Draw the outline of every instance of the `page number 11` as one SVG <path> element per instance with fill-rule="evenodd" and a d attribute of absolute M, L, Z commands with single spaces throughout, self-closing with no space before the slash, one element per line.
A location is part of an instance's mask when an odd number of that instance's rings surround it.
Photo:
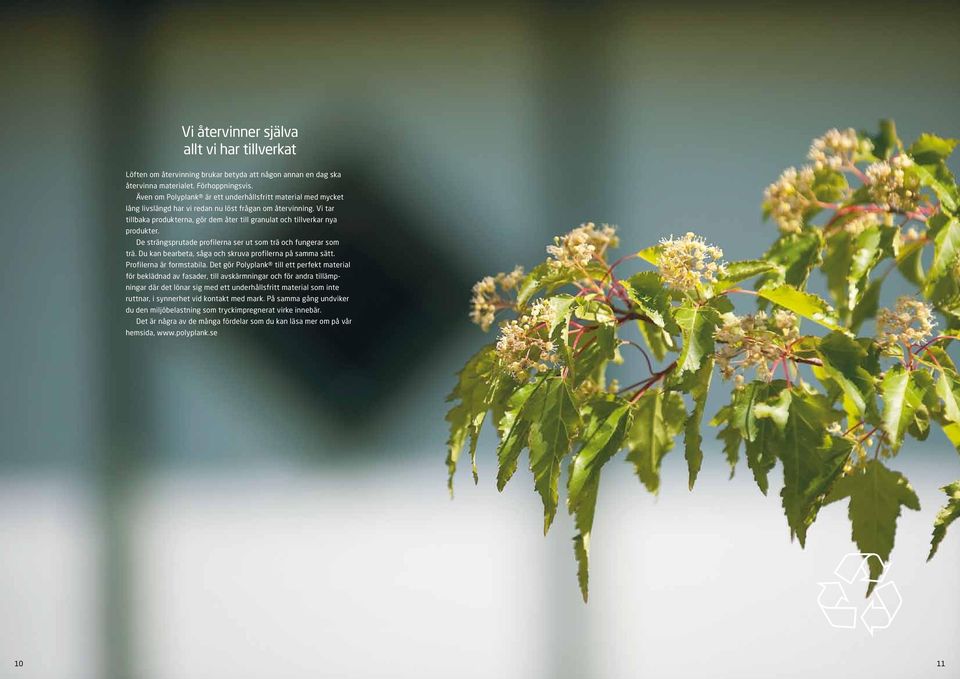
<path fill-rule="evenodd" d="M 938 660 L 937 663 L 937 667 L 941 668 L 945 667 L 945 662 L 942 660 Z"/>

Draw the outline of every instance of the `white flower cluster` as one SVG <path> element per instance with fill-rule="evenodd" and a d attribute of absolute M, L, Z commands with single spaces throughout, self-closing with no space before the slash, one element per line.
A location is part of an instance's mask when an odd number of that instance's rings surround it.
<path fill-rule="evenodd" d="M 738 387 L 742 386 L 745 378 L 742 371 L 755 367 L 757 379 L 768 380 L 773 376 L 768 362 L 777 360 L 783 356 L 789 343 L 799 338 L 799 318 L 794 314 L 784 310 L 776 310 L 771 318 L 763 311 L 741 317 L 731 313 L 723 314 L 723 325 L 715 331 L 715 340 L 722 345 L 715 352 L 716 363 L 724 379 L 734 378 Z"/>
<path fill-rule="evenodd" d="M 544 373 L 556 359 L 556 348 L 552 341 L 545 337 L 544 328 L 549 327 L 550 313 L 549 303 L 538 301 L 533 305 L 528 313 L 503 325 L 496 346 L 496 350 L 500 366 L 518 381 L 525 381 L 532 369 Z"/>
<path fill-rule="evenodd" d="M 880 225 L 880 219 L 876 213 L 867 212 L 863 212 L 858 214 L 843 224 L 843 230 L 852 236 L 857 236 L 869 228 Z"/>
<path fill-rule="evenodd" d="M 777 181 L 768 186 L 764 194 L 765 200 L 773 217 L 782 232 L 787 233 L 798 233 L 802 230 L 804 212 L 809 208 L 814 197 L 812 191 L 815 174 L 813 167 L 805 166 L 799 169 L 791 168 L 785 170 Z"/>
<path fill-rule="evenodd" d="M 827 131 L 823 136 L 813 140 L 807 157 L 812 161 L 817 169 L 829 168 L 836 170 L 852 166 L 857 155 L 868 153 L 872 150 L 872 143 L 865 139 L 859 139 L 855 130 L 851 128 L 841 131 L 835 128 Z"/>
<path fill-rule="evenodd" d="M 488 331 L 494 321 L 496 311 L 510 305 L 498 292 L 514 290 L 519 284 L 523 277 L 523 268 L 517 265 L 511 273 L 499 273 L 495 276 L 486 276 L 475 284 L 472 289 L 471 307 L 470 316 L 471 321 L 480 326 L 484 332 Z"/>
<path fill-rule="evenodd" d="M 885 209 L 898 212 L 908 212 L 915 209 L 919 203 L 919 180 L 914 174 L 907 171 L 915 164 L 909 156 L 901 154 L 894 157 L 887 161 L 880 161 L 869 166 L 866 171 L 866 175 L 869 180 L 868 189 L 871 197 L 877 204 Z"/>
<path fill-rule="evenodd" d="M 581 269 L 586 267 L 595 256 L 602 256 L 607 248 L 619 246 L 619 240 L 615 234 L 616 228 L 605 224 L 598 228 L 593 222 L 583 224 L 565 235 L 554 238 L 554 244 L 546 248 L 547 253 L 553 258 L 549 260 L 549 265 L 555 269 Z"/>
<path fill-rule="evenodd" d="M 877 342 L 885 348 L 892 348 L 898 342 L 908 346 L 920 344 L 930 337 L 936 324 L 931 306 L 917 299 L 907 296 L 903 296 L 897 299 L 894 309 L 884 308 L 880 309 L 877 318 Z"/>
<path fill-rule="evenodd" d="M 687 232 L 684 236 L 677 238 L 662 239 L 660 243 L 658 265 L 663 280 L 670 286 L 680 291 L 689 292 L 695 291 L 702 282 L 715 282 L 718 275 L 725 273 L 725 264 L 719 261 L 723 254 L 722 250 L 715 246 L 706 244 L 703 238 L 691 232 Z"/>

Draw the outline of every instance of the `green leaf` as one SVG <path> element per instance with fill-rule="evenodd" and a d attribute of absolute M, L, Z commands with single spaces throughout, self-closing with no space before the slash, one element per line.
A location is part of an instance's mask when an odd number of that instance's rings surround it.
<path fill-rule="evenodd" d="M 650 323 L 640 320 L 637 325 L 639 331 L 647 345 L 651 350 L 656 360 L 661 361 L 664 359 L 668 351 L 674 349 L 675 345 L 671 336 L 660 328 Z"/>
<path fill-rule="evenodd" d="M 800 316 L 832 330 L 842 330 L 835 317 L 835 313 L 832 307 L 824 300 L 815 294 L 799 290 L 787 284 L 760 288 L 757 292 L 759 296 Z"/>
<path fill-rule="evenodd" d="M 924 132 L 906 151 L 919 165 L 926 165 L 935 164 L 945 160 L 949 157 L 958 143 L 957 139 L 948 139 Z"/>
<path fill-rule="evenodd" d="M 575 351 L 571 348 L 571 357 L 568 362 L 571 372 L 573 386 L 578 386 L 586 379 L 590 378 L 597 380 L 607 362 L 613 359 L 616 354 L 617 342 L 616 331 L 614 325 L 601 325 L 583 335 Z"/>
<path fill-rule="evenodd" d="M 923 394 L 922 386 L 918 384 L 915 374 L 904 369 L 903 365 L 895 365 L 888 370 L 881 383 L 881 394 L 883 401 L 882 426 L 894 451 L 898 450 L 902 444 L 904 435 L 913 421 L 916 411 L 922 406 Z"/>
<path fill-rule="evenodd" d="M 904 247 L 897 258 L 897 268 L 907 281 L 919 287 L 923 286 L 925 282 L 925 276 L 923 266 L 923 261 L 924 243 L 921 241 L 916 241 Z"/>
<path fill-rule="evenodd" d="M 745 280 L 764 273 L 775 272 L 782 276 L 784 271 L 777 263 L 761 260 L 744 260 L 727 263 L 724 272 L 712 286 L 712 292 L 716 294 L 728 289 Z"/>
<path fill-rule="evenodd" d="M 562 460 L 570 452 L 571 444 L 579 424 L 579 414 L 575 403 L 565 380 L 559 377 L 551 377 L 546 382 L 541 400 L 541 414 L 531 427 L 529 443 L 530 457 L 530 468 L 533 473 L 536 491 L 541 495 L 544 507 L 544 534 L 548 531 L 556 512 L 558 500 L 558 485 Z"/>
<path fill-rule="evenodd" d="M 851 444 L 847 441 L 829 436 L 826 432 L 827 426 L 841 418 L 841 414 L 831 408 L 829 402 L 823 395 L 808 393 L 799 388 L 793 391 L 785 390 L 783 396 L 787 397 L 789 405 L 789 415 L 782 432 L 782 445 L 779 449 L 779 456 L 783 464 L 784 474 L 784 486 L 781 492 L 782 503 L 791 531 L 791 537 L 796 535 L 801 545 L 805 545 L 806 531 L 815 519 L 827 490 L 841 473 L 850 451 Z"/>
<path fill-rule="evenodd" d="M 475 354 L 458 374 L 457 384 L 447 398 L 448 402 L 459 402 L 446 414 L 446 420 L 450 426 L 450 434 L 447 444 L 448 487 L 452 496 L 453 490 L 453 480 L 461 452 L 465 443 L 469 438 L 469 452 L 472 464 L 474 481 L 477 482 L 476 450 L 479 433 L 487 412 L 494 406 L 496 401 L 507 393 L 497 367 L 497 358 L 493 345 L 487 345 Z"/>
<path fill-rule="evenodd" d="M 675 333 L 679 331 L 673 319 L 672 308 L 670 301 L 669 292 L 664 286 L 661 278 L 657 272 L 641 272 L 629 278 L 623 286 L 637 311 L 647 316 L 654 325 L 665 330 L 670 333 Z"/>
<path fill-rule="evenodd" d="M 766 495 L 768 488 L 768 475 L 776 463 L 778 450 L 782 444 L 781 432 L 788 416 L 789 401 L 782 398 L 785 393 L 789 399 L 789 391 L 784 389 L 785 383 L 779 380 L 773 382 L 753 381 L 735 394 L 733 404 L 733 422 L 739 426 L 744 442 L 746 461 L 761 492 Z"/>
<path fill-rule="evenodd" d="M 822 268 L 827 280 L 827 287 L 837 306 L 841 318 L 846 319 L 856 302 L 851 297 L 848 275 L 853 257 L 853 240 L 849 234 L 841 230 L 832 235 L 828 240 Z"/>
<path fill-rule="evenodd" d="M 876 156 L 881 159 L 888 158 L 902 145 L 897 135 L 895 124 L 892 120 L 885 119 L 880 121 L 880 130 L 877 136 L 871 137 L 873 145 L 873 151 Z"/>
<path fill-rule="evenodd" d="M 625 435 L 630 419 L 630 404 L 624 400 L 608 397 L 594 405 L 595 416 L 592 425 L 588 427 L 584 439 L 584 444 L 571 463 L 568 485 L 567 502 L 569 513 L 574 514 L 578 534 L 574 539 L 574 549 L 578 567 L 578 580 L 584 601 L 588 601 L 588 577 L 590 542 L 601 469 L 623 446 Z"/>
<path fill-rule="evenodd" d="M 956 423 L 950 423 L 942 426 L 942 428 L 944 433 L 959 453 L 960 451 L 960 424 Z"/>
<path fill-rule="evenodd" d="M 641 250 L 635 253 L 636 257 L 649 263 L 655 266 L 659 265 L 660 245 L 656 245 Z"/>
<path fill-rule="evenodd" d="M 759 488 L 764 495 L 768 490 L 768 475 L 775 465 L 777 449 L 781 442 L 774 419 L 781 420 L 781 428 L 783 423 L 781 415 L 774 413 L 774 404 L 766 403 L 772 396 L 775 400 L 784 389 L 785 383 L 779 380 L 770 383 L 763 381 L 754 381 L 733 392 L 730 405 L 721 410 L 714 419 L 714 425 L 724 420 L 728 426 L 717 434 L 724 443 L 724 452 L 731 469 L 731 479 L 738 459 L 740 442 L 744 443 L 747 464 Z M 758 416 L 757 405 L 760 412 Z"/>
<path fill-rule="evenodd" d="M 672 448 L 676 437 L 682 429 L 686 413 L 682 397 L 677 392 L 664 392 L 661 388 L 646 392 L 632 407 L 632 425 L 626 440 L 628 451 L 627 459 L 633 463 L 640 479 L 650 492 L 657 493 L 659 489 L 659 472 L 662 459 Z"/>
<path fill-rule="evenodd" d="M 948 496 L 948 500 L 946 505 L 940 509 L 935 519 L 931 543 L 931 548 L 927 560 L 932 559 L 945 536 L 947 528 L 960 516 L 960 479 L 941 488 Z"/>
<path fill-rule="evenodd" d="M 523 449 L 528 446 L 531 427 L 540 413 L 539 400 L 542 388 L 546 383 L 547 376 L 541 376 L 517 389 L 510 398 L 504 413 L 498 425 L 501 437 L 497 451 L 498 465 L 497 487 L 501 492 L 516 470 L 518 459 Z"/>
<path fill-rule="evenodd" d="M 850 323 L 850 328 L 852 332 L 857 332 L 863 322 L 869 318 L 875 317 L 878 311 L 880 294 L 884 278 L 878 278 L 868 284 L 860 300 L 852 312 Z"/>
<path fill-rule="evenodd" d="M 948 218 L 941 214 L 930 219 L 932 223 L 942 218 L 943 222 L 939 227 L 934 240 L 934 255 L 927 276 L 927 288 L 932 288 L 942 278 L 946 276 L 956 276 L 954 271 L 960 256 L 960 220 L 953 218 Z"/>
<path fill-rule="evenodd" d="M 956 213 L 960 202 L 960 195 L 954 178 L 946 163 L 942 162 L 932 165 L 915 165 L 912 170 L 918 178 L 921 185 L 930 188 L 936 195 L 944 208 L 952 213 Z"/>
<path fill-rule="evenodd" d="M 714 299 L 706 304 L 700 304 L 687 298 L 675 311 L 675 320 L 680 329 L 683 340 L 683 344 L 678 361 L 678 373 L 682 375 L 685 371 L 696 371 L 705 357 L 713 353 L 715 345 L 714 338 L 714 333 L 721 321 L 720 314 L 713 305 Z"/>
<path fill-rule="evenodd" d="M 960 451 L 960 404 L 951 378 L 942 370 L 935 385 L 935 392 L 942 402 L 942 412 L 941 425 L 944 433 L 959 453 Z M 952 370 L 952 362 L 949 362 L 949 357 L 939 346 L 941 356 L 937 359 L 942 366 Z"/>
<path fill-rule="evenodd" d="M 701 467 L 703 458 L 701 428 L 713 370 L 713 358 L 702 361 L 701 367 L 693 375 L 692 383 L 686 385 L 693 400 L 693 410 L 687 418 L 684 427 L 685 458 L 688 466 L 688 488 L 692 490 Z"/>
<path fill-rule="evenodd" d="M 733 405 L 728 405 L 721 408 L 712 419 L 710 423 L 713 426 L 725 425 L 718 432 L 716 438 L 723 442 L 723 452 L 730 468 L 730 478 L 733 478 L 739 458 L 739 449 L 742 438 L 740 430 L 731 423 L 731 418 L 733 414 Z"/>
<path fill-rule="evenodd" d="M 812 230 L 797 234 L 787 234 L 780 236 L 765 254 L 763 260 L 778 265 L 777 269 L 761 276 L 757 285 L 764 285 L 768 283 L 785 283 L 798 287 L 803 286 L 812 270 L 821 263 L 821 252 L 823 248 L 823 238 L 819 230 Z"/>
<path fill-rule="evenodd" d="M 811 189 L 817 199 L 823 202 L 835 202 L 841 200 L 845 195 L 848 188 L 848 183 L 844 174 L 839 171 L 827 168 L 823 168 L 815 171 L 814 181 Z M 814 210 L 819 212 L 819 207 Z"/>
<path fill-rule="evenodd" d="M 852 539 L 857 545 L 861 553 L 878 555 L 886 563 L 894 546 L 897 520 L 903 507 L 919 511 L 920 506 L 918 497 L 904 476 L 887 468 L 879 460 L 869 460 L 863 467 L 837 481 L 827 499 L 828 504 L 849 497 L 848 513 L 852 526 Z M 882 571 L 882 564 L 873 558 L 869 562 L 871 580 L 878 581 Z M 866 593 L 868 597 L 877 583 L 871 582 Z"/>
<path fill-rule="evenodd" d="M 862 344 L 839 332 L 832 332 L 818 342 L 818 354 L 823 363 L 823 369 L 827 376 L 834 381 L 843 394 L 844 410 L 853 421 L 868 413 L 875 415 L 873 376 L 864 367 L 867 362 L 867 351 Z"/>
<path fill-rule="evenodd" d="M 857 290 L 859 283 L 866 278 L 880 259 L 882 254 L 881 243 L 882 238 L 880 228 L 874 226 L 866 229 L 854 238 L 848 281 L 853 289 Z"/>
<path fill-rule="evenodd" d="M 941 371 L 936 384 L 936 394 L 943 402 L 943 414 L 946 419 L 952 422 L 960 423 L 960 406 L 953 388 L 952 381 L 945 372 Z"/>
<path fill-rule="evenodd" d="M 543 262 L 530 271 L 520 283 L 517 289 L 517 301 L 519 305 L 524 306 L 539 293 L 548 293 L 583 278 L 583 272 L 563 267 L 557 268 L 550 266 L 549 262 Z M 588 273 L 598 278 L 606 274 L 606 269 L 598 263 L 592 262 L 585 267 Z"/>

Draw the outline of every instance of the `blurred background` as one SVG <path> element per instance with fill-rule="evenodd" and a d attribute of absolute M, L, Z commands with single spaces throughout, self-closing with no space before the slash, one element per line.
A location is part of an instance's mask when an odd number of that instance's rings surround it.
<path fill-rule="evenodd" d="M 469 3 L 450 5 L 141 2 L 8 4 L 0 12 L 2 182 L 0 466 L 0 677 L 92 678 L 425 677 L 809 677 L 960 677 L 960 539 L 949 535 L 933 563 L 924 563 L 941 485 L 960 476 L 960 459 L 941 436 L 911 450 L 895 462 L 916 487 L 924 510 L 902 517 L 890 572 L 905 600 L 893 627 L 876 633 L 830 629 L 817 607 L 818 586 L 852 545 L 843 503 L 823 510 L 805 550 L 790 542 L 776 492 L 763 498 L 742 469 L 732 481 L 711 434 L 698 488 L 689 494 L 682 454 L 668 456 L 659 500 L 645 493 L 625 465 L 606 474 L 595 529 L 589 607 L 580 602 L 566 516 L 543 539 L 539 501 L 522 473 L 501 496 L 494 488 L 493 440 L 488 432 L 480 447 L 480 486 L 461 473 L 453 503 L 445 488 L 443 400 L 462 361 L 486 338 L 466 320 L 470 284 L 483 275 L 538 261 L 549 238 L 587 220 L 618 224 L 624 245 L 635 248 L 692 228 L 737 260 L 761 255 L 776 228 L 760 222 L 761 191 L 785 166 L 802 163 L 811 139 L 833 126 L 873 129 L 879 117 L 894 117 L 905 139 L 925 130 L 960 137 L 960 17 L 949 4 Z M 183 159 L 179 125 L 188 124 L 299 126 L 301 155 L 281 169 L 340 168 L 347 198 L 339 231 L 355 264 L 352 332 L 230 333 L 214 341 L 132 341 L 122 336 L 122 173 L 129 169 L 211 169 L 215 164 Z"/>

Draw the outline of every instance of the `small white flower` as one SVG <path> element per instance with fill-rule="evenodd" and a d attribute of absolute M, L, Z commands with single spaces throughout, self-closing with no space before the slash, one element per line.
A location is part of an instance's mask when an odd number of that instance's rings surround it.
<path fill-rule="evenodd" d="M 799 319 L 791 312 L 777 309 L 771 319 L 762 310 L 752 315 L 738 316 L 732 313 L 723 314 L 722 323 L 713 336 L 719 345 L 715 352 L 716 365 L 725 379 L 734 378 L 736 387 L 741 387 L 744 381 L 742 372 L 754 368 L 757 379 L 769 380 L 772 376 L 769 363 L 783 357 L 788 351 L 788 344 L 799 337 Z"/>
<path fill-rule="evenodd" d="M 518 381 L 525 381 L 532 370 L 545 373 L 556 359 L 556 346 L 546 336 L 545 328 L 549 327 L 550 307 L 546 302 L 538 301 L 533 305 L 528 313 L 515 320 L 511 320 L 503 325 L 496 346 L 499 365 Z"/>
<path fill-rule="evenodd" d="M 866 171 L 866 175 L 869 179 L 868 190 L 875 203 L 885 209 L 898 212 L 909 212 L 918 206 L 920 197 L 919 190 L 919 181 L 916 176 L 908 171 L 914 164 L 913 160 L 908 156 L 900 154 L 887 161 L 880 161 L 869 166 Z"/>
<path fill-rule="evenodd" d="M 930 337 L 936 324 L 931 306 L 921 301 L 908 296 L 898 298 L 894 309 L 884 308 L 880 309 L 877 318 L 877 342 L 885 348 L 890 349 L 899 342 L 908 346 L 920 344 Z"/>
<path fill-rule="evenodd" d="M 802 229 L 804 213 L 810 207 L 814 200 L 812 188 L 815 177 L 814 169 L 807 165 L 798 170 L 794 168 L 787 168 L 775 182 L 769 185 L 765 191 L 764 195 L 771 214 L 783 233 L 799 233 Z"/>
<path fill-rule="evenodd" d="M 595 256 L 602 256 L 606 249 L 618 246 L 619 240 L 615 234 L 616 228 L 607 225 L 597 228 L 593 222 L 583 224 L 563 236 L 554 237 L 554 244 L 547 247 L 547 252 L 550 256 L 549 265 L 555 269 L 584 269 Z"/>
<path fill-rule="evenodd" d="M 498 288 L 503 291 L 509 291 L 515 289 L 523 277 L 523 268 L 518 266 L 511 273 L 499 273 L 495 276 L 486 276 L 475 284 L 472 289 L 471 307 L 470 316 L 471 321 L 480 326 L 484 332 L 488 331 L 495 319 L 495 314 L 498 309 L 504 308 L 511 305 L 498 293 Z"/>
<path fill-rule="evenodd" d="M 866 139 L 859 139 L 855 130 L 851 128 L 841 131 L 834 128 L 812 142 L 807 158 L 812 161 L 817 169 L 828 168 L 838 170 L 846 166 L 852 166 L 857 155 L 867 153 L 872 149 L 872 143 Z"/>
<path fill-rule="evenodd" d="M 843 230 L 852 236 L 856 236 L 860 234 L 871 227 L 880 225 L 880 220 L 877 214 L 869 212 L 863 212 L 858 214 L 851 219 L 845 222 L 843 226 Z"/>
<path fill-rule="evenodd" d="M 692 292 L 705 281 L 712 282 L 725 273 L 725 265 L 719 261 L 723 254 L 722 250 L 715 246 L 706 244 L 703 238 L 689 232 L 680 238 L 662 239 L 660 245 L 658 267 L 664 281 L 672 287 L 685 292 Z"/>

